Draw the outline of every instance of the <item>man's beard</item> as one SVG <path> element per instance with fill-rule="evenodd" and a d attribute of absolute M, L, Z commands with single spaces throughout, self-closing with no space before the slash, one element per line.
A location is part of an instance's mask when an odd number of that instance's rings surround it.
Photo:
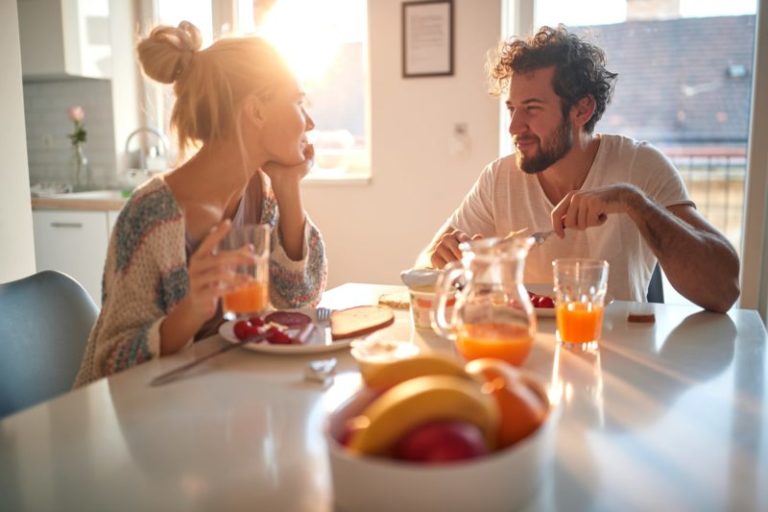
<path fill-rule="evenodd" d="M 516 161 L 519 168 L 526 173 L 531 174 L 535 174 L 544 171 L 563 157 L 571 148 L 573 144 L 572 127 L 565 117 L 562 122 L 552 133 L 550 141 L 544 148 L 541 144 L 541 140 L 539 138 L 538 151 L 533 157 L 527 158 L 519 149 L 516 153 Z"/>

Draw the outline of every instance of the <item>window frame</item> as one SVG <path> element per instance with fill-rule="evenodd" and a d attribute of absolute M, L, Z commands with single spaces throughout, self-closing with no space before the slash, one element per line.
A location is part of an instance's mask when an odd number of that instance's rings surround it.
<path fill-rule="evenodd" d="M 741 296 L 737 306 L 748 309 L 756 309 L 762 318 L 764 323 L 768 322 L 768 95 L 755 93 L 768 90 L 768 0 L 758 0 L 756 12 L 756 26 L 753 73 L 752 96 L 750 108 L 750 126 L 748 134 L 747 161 L 744 196 L 742 236 L 742 262 L 740 280 Z M 502 33 L 505 38 L 514 35 L 525 37 L 534 32 L 534 15 L 536 0 L 502 0 Z M 506 153 L 511 147 L 503 116 L 501 116 L 500 139 L 500 149 Z"/>

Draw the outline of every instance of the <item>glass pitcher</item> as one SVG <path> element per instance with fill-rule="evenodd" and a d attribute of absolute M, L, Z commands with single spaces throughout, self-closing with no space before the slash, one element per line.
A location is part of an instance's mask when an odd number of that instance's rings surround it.
<path fill-rule="evenodd" d="M 506 240 L 491 238 L 461 243 L 462 261 L 448 264 L 439 277 L 436 287 L 437 294 L 432 313 L 432 326 L 437 333 L 453 341 L 458 351 L 467 360 L 489 357 L 501 359 L 515 365 L 521 365 L 529 355 L 537 328 L 536 318 L 532 304 L 523 283 L 524 263 L 533 241 L 525 236 Z M 455 304 L 449 319 L 446 314 L 446 305 L 455 294 Z"/>

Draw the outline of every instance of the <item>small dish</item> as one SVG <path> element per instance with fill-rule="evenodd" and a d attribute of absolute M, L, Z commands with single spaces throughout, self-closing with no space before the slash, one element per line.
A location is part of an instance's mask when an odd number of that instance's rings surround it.
<path fill-rule="evenodd" d="M 440 270 L 423 268 L 403 270 L 400 274 L 401 280 L 411 291 L 430 292 L 434 292 L 434 287 L 441 272 Z"/>
<path fill-rule="evenodd" d="M 301 344 L 271 344 L 265 341 L 257 343 L 244 343 L 243 348 L 257 352 L 276 354 L 311 354 L 339 350 L 349 347 L 353 338 L 336 341 L 331 340 L 330 329 L 318 323 L 316 312 L 314 308 L 304 308 L 295 310 L 287 310 L 300 312 L 310 317 L 315 324 L 315 327 L 305 343 Z M 224 322 L 219 328 L 219 333 L 223 339 L 231 343 L 236 343 L 240 340 L 234 335 L 234 326 L 237 320 Z"/>

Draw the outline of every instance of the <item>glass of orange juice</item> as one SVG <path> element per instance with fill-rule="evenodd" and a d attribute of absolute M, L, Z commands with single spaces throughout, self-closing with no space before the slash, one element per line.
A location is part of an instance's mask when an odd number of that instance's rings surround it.
<path fill-rule="evenodd" d="M 266 224 L 248 224 L 234 227 L 220 243 L 218 249 L 222 251 L 227 250 L 235 250 L 247 245 L 251 246 L 256 257 L 255 265 L 238 266 L 235 271 L 248 276 L 248 280 L 241 286 L 222 297 L 222 310 L 225 318 L 229 319 L 261 313 L 269 306 L 269 250 L 271 227 Z"/>
<path fill-rule="evenodd" d="M 555 309 L 558 339 L 563 343 L 596 346 L 602 330 L 604 306 L 608 277 L 609 265 L 605 260 L 583 259 L 558 259 L 553 262 L 555 301 Z"/>

